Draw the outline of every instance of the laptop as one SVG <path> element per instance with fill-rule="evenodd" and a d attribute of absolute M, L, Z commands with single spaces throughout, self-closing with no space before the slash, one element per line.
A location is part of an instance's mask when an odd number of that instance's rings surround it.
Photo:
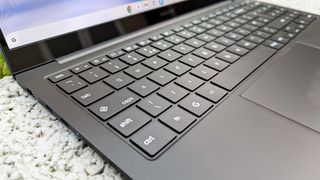
<path fill-rule="evenodd" d="M 133 0 L 89 1 L 79 0 L 61 1 L 18 1 L 2 0 L 0 4 L 1 10 L 1 50 L 13 76 L 22 88 L 32 95 L 46 108 L 118 170 L 126 179 L 182 179 L 257 180 L 282 179 L 299 180 L 303 179 L 316 180 L 320 178 L 319 164 L 320 160 L 320 22 L 317 15 L 259 2 L 238 0 L 230 1 L 196 0 L 189 1 L 179 0 Z"/>

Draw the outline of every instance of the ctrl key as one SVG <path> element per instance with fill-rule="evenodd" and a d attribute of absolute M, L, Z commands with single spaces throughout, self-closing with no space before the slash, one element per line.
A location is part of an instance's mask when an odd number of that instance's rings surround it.
<path fill-rule="evenodd" d="M 135 134 L 131 140 L 134 144 L 145 152 L 150 156 L 153 157 L 161 150 L 172 141 L 176 138 L 176 136 L 174 132 L 159 123 L 153 123 L 148 126 L 144 128 L 136 134 Z"/>

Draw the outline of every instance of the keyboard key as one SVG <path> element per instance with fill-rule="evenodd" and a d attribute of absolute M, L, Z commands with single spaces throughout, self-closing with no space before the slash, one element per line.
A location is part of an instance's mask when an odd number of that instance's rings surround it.
<path fill-rule="evenodd" d="M 89 110 L 102 120 L 107 120 L 118 113 L 129 107 L 141 99 L 138 96 L 131 92 L 127 90 L 124 90 L 119 92 L 115 93 L 110 96 L 106 97 L 90 106 L 89 105 Z"/>
<path fill-rule="evenodd" d="M 180 76 L 185 73 L 191 69 L 190 67 L 186 65 L 176 61 L 177 62 L 174 62 L 166 66 L 164 69 L 178 76 Z"/>
<path fill-rule="evenodd" d="M 205 84 L 196 91 L 197 94 L 215 103 L 219 102 L 227 93 L 226 91 L 216 86 L 209 84 Z"/>
<path fill-rule="evenodd" d="M 142 40 L 136 43 L 138 44 L 138 45 L 142 47 L 148 45 L 152 43 L 153 42 L 149 39 L 146 39 Z"/>
<path fill-rule="evenodd" d="M 233 63 L 240 58 L 239 57 L 239 56 L 229 52 L 225 51 L 222 52 L 216 55 L 216 57 L 229 63 Z"/>
<path fill-rule="evenodd" d="M 212 58 L 210 59 L 203 64 L 218 71 L 222 71 L 229 66 L 229 63 L 223 61 L 216 58 Z"/>
<path fill-rule="evenodd" d="M 159 54 L 158 56 L 170 62 L 174 61 L 182 56 L 181 54 L 171 50 L 166 50 L 168 51 L 165 51 Z"/>
<path fill-rule="evenodd" d="M 287 25 L 292 19 L 291 18 L 287 18 L 287 16 L 284 16 L 280 17 L 274 20 L 268 24 L 269 27 L 277 29 L 280 29 Z"/>
<path fill-rule="evenodd" d="M 134 83 L 134 79 L 127 75 L 122 72 L 118 73 L 109 77 L 104 80 L 107 84 L 118 90 L 119 89 L 123 88 L 123 87 L 128 85 L 132 83 L 133 81 Z"/>
<path fill-rule="evenodd" d="M 74 77 L 69 78 L 62 81 L 57 84 L 57 86 L 63 90 L 67 93 L 69 94 L 74 92 L 87 86 L 87 83 L 86 83 L 82 80 L 79 78 L 74 76 Z"/>
<path fill-rule="evenodd" d="M 252 32 L 258 29 L 257 27 L 246 24 L 242 26 L 242 28 L 247 30 L 251 32 Z"/>
<path fill-rule="evenodd" d="M 165 36 L 158 34 L 160 35 L 156 35 L 149 38 L 150 39 L 153 41 L 157 41 L 163 39 L 164 37 Z"/>
<path fill-rule="evenodd" d="M 166 41 L 162 40 L 155 42 L 150 45 L 152 46 L 163 51 L 168 49 L 174 45 Z"/>
<path fill-rule="evenodd" d="M 59 73 L 51 76 L 48 78 L 51 82 L 55 83 L 63 80 L 72 76 L 72 74 L 67 70 L 64 71 Z"/>
<path fill-rule="evenodd" d="M 217 53 L 220 52 L 226 48 L 227 47 L 220 44 L 213 42 L 212 42 L 208 44 L 204 47 L 206 48 L 213 51 Z"/>
<path fill-rule="evenodd" d="M 154 48 L 150 46 L 146 46 L 146 47 L 141 48 L 138 50 L 137 51 L 138 53 L 146 57 L 151 57 L 159 53 L 160 52 L 159 50 Z"/>
<path fill-rule="evenodd" d="M 158 84 L 162 86 L 166 85 L 167 84 L 176 78 L 176 76 L 166 71 L 161 69 L 162 70 L 159 70 L 148 76 L 148 80 L 149 79 Z"/>
<path fill-rule="evenodd" d="M 180 32 L 176 35 L 178 35 L 186 39 L 189 39 L 195 36 L 196 36 L 196 34 L 192 32 L 185 30 Z"/>
<path fill-rule="evenodd" d="M 179 106 L 193 114 L 199 117 L 201 116 L 213 106 L 213 104 L 207 100 L 197 95 L 193 94 L 182 100 L 179 104 Z"/>
<path fill-rule="evenodd" d="M 194 38 L 191 39 L 186 41 L 185 40 L 185 44 L 189 45 L 195 48 L 198 48 L 204 45 L 206 43 L 202 41 Z"/>
<path fill-rule="evenodd" d="M 124 71 L 124 72 L 133 77 L 137 79 L 140 79 L 145 76 L 151 73 L 152 71 L 152 70 L 146 67 L 141 64 L 137 64 L 137 65 L 130 67 Z"/>
<path fill-rule="evenodd" d="M 229 32 L 232 31 L 233 28 L 223 25 L 219 25 L 221 26 L 216 27 L 217 30 L 225 32 Z"/>
<path fill-rule="evenodd" d="M 122 49 L 125 51 L 129 53 L 138 49 L 139 49 L 139 46 L 135 44 L 131 44 L 126 46 Z"/>
<path fill-rule="evenodd" d="M 256 31 L 253 35 L 260 37 L 264 39 L 266 39 L 270 37 L 271 35 L 271 34 L 261 31 Z"/>
<path fill-rule="evenodd" d="M 166 110 L 171 107 L 171 103 L 170 103 L 166 100 L 159 96 L 155 94 L 147 98 L 137 104 L 138 107 L 146 112 L 152 116 L 155 117 L 157 116 Z"/>
<path fill-rule="evenodd" d="M 233 31 L 234 32 L 243 36 L 246 36 L 250 34 L 251 32 L 245 29 L 242 28 L 238 28 Z"/>
<path fill-rule="evenodd" d="M 128 65 L 124 63 L 119 60 L 114 60 L 110 61 L 102 65 L 101 64 L 101 68 L 102 68 L 110 73 L 112 73 L 113 74 L 118 72 L 128 67 Z"/>
<path fill-rule="evenodd" d="M 174 130 L 179 133 L 181 133 L 194 122 L 196 121 L 196 117 L 195 117 L 184 110 L 183 110 L 180 108 L 176 107 L 163 114 L 159 119 L 160 121 Z"/>
<path fill-rule="evenodd" d="M 213 25 L 217 26 L 223 23 L 222 21 L 215 19 L 210 19 L 208 22 Z"/>
<path fill-rule="evenodd" d="M 252 42 L 256 44 L 259 44 L 263 42 L 265 40 L 261 38 L 253 35 L 250 35 L 246 37 L 245 40 Z"/>
<path fill-rule="evenodd" d="M 176 136 L 173 131 L 165 127 L 159 123 L 153 124 L 155 123 L 153 123 L 143 129 L 136 134 L 134 136 L 131 140 L 132 142 L 150 156 L 152 157 L 156 155 L 159 152 L 167 145 L 176 138 Z"/>
<path fill-rule="evenodd" d="M 166 31 L 162 33 L 161 34 L 166 37 L 171 36 L 173 33 L 174 35 L 174 32 L 170 30 L 168 31 Z"/>
<path fill-rule="evenodd" d="M 108 76 L 109 74 L 100 68 L 98 67 L 94 67 L 96 68 L 93 68 L 84 72 L 82 72 L 79 76 L 85 80 L 90 83 L 93 83 L 104 78 Z"/>
<path fill-rule="evenodd" d="M 90 65 L 91 64 L 95 66 L 97 66 L 106 62 L 110 60 L 109 58 L 105 56 L 100 56 L 102 57 L 98 57 L 90 61 Z"/>
<path fill-rule="evenodd" d="M 264 45 L 269 47 L 275 49 L 279 50 L 280 49 L 285 45 L 283 44 L 275 41 L 269 40 L 268 40 L 264 42 Z"/>
<path fill-rule="evenodd" d="M 109 53 L 107 56 L 112 59 L 119 57 L 125 54 L 125 52 L 121 50 L 116 50 L 114 51 Z"/>
<path fill-rule="evenodd" d="M 188 74 L 181 76 L 177 81 L 174 81 L 179 85 L 189 90 L 189 91 L 193 91 L 199 87 L 205 82 L 200 79 L 192 75 Z"/>
<path fill-rule="evenodd" d="M 185 44 L 180 44 L 178 45 L 173 47 L 172 49 L 175 51 L 185 55 L 189 53 L 194 50 L 194 48 Z"/>
<path fill-rule="evenodd" d="M 197 34 L 201 34 L 201 33 L 205 32 L 205 29 L 201 28 L 197 26 L 194 26 L 188 29 L 188 30 L 192 32 Z"/>
<path fill-rule="evenodd" d="M 170 84 L 159 91 L 158 94 L 163 97 L 174 103 L 176 103 L 189 94 L 190 93 L 186 90 L 174 84 Z"/>
<path fill-rule="evenodd" d="M 248 50 L 239 46 L 235 45 L 234 45 L 230 47 L 226 50 L 240 56 L 242 56 L 246 54 L 247 52 L 248 54 Z"/>
<path fill-rule="evenodd" d="M 265 32 L 267 33 L 272 34 L 273 34 L 277 32 L 277 30 L 273 28 L 267 26 L 265 27 L 264 27 L 260 30 Z"/>
<path fill-rule="evenodd" d="M 209 35 L 205 33 L 201 34 L 195 37 L 198 39 L 206 42 L 210 42 L 214 40 L 216 38 L 213 36 Z"/>
<path fill-rule="evenodd" d="M 216 84 L 221 87 L 230 91 L 231 90 L 233 89 L 249 75 L 257 68 L 273 55 L 276 51 L 276 50 L 263 46 L 259 46 L 259 47 L 255 49 L 245 56 L 239 61 L 235 63 L 216 76 L 212 79 L 212 83 Z"/>
<path fill-rule="evenodd" d="M 146 79 L 144 79 L 134 83 L 128 87 L 131 90 L 143 97 L 145 97 L 149 95 L 155 91 L 159 89 L 159 86 L 152 82 Z"/>
<path fill-rule="evenodd" d="M 151 117 L 150 117 L 146 114 L 140 110 L 135 107 L 133 108 L 131 108 L 124 112 L 113 118 L 108 121 L 108 124 L 115 129 L 122 135 L 125 137 L 129 137 L 130 136 L 148 123 L 151 122 Z"/>
<path fill-rule="evenodd" d="M 181 42 L 185 41 L 185 39 L 181 37 L 175 35 L 171 35 L 173 36 L 170 36 L 164 39 L 167 41 L 176 45 L 181 43 Z"/>
<path fill-rule="evenodd" d="M 199 66 L 192 70 L 190 73 L 204 80 L 209 80 L 218 73 L 217 72 L 217 71 L 211 69 L 205 66 L 201 65 L 202 66 Z"/>
<path fill-rule="evenodd" d="M 215 55 L 216 53 L 207 49 L 203 48 L 200 48 L 196 50 L 191 54 L 193 54 L 202 58 L 207 59 L 208 59 Z"/>
<path fill-rule="evenodd" d="M 225 34 L 225 32 L 214 29 L 213 29 L 206 32 L 210 35 L 211 35 L 215 37 L 219 37 Z"/>
<path fill-rule="evenodd" d="M 148 59 L 141 63 L 144 65 L 154 70 L 158 70 L 159 69 L 167 64 L 168 64 L 168 62 L 158 57 L 154 56 L 154 57 Z"/>
<path fill-rule="evenodd" d="M 120 57 L 121 60 L 131 65 L 135 64 L 145 59 L 144 57 L 134 52 L 130 52 L 132 53 L 129 53 Z"/>
<path fill-rule="evenodd" d="M 277 41 L 277 42 L 285 44 L 289 42 L 289 40 L 290 39 L 286 38 L 286 36 L 288 33 L 281 31 L 283 32 L 280 32 L 275 35 L 271 37 L 271 40 Z"/>
<path fill-rule="evenodd" d="M 246 49 L 252 50 L 253 49 L 258 45 L 256 44 L 245 40 L 241 40 L 241 41 L 237 43 L 237 45 L 242 47 Z"/>
<path fill-rule="evenodd" d="M 202 63 L 204 60 L 202 58 L 195 56 L 191 54 L 185 56 L 183 56 L 179 61 L 192 67 L 195 67 Z"/>
<path fill-rule="evenodd" d="M 238 41 L 243 38 L 243 36 L 232 32 L 231 32 L 227 34 L 226 33 L 225 37 L 235 41 Z"/>
<path fill-rule="evenodd" d="M 111 88 L 102 82 L 99 82 L 91 86 L 85 88 L 73 94 L 72 97 L 75 99 L 84 106 L 86 106 L 93 103 L 98 100 L 114 92 Z"/>
<path fill-rule="evenodd" d="M 91 68 L 91 65 L 87 64 L 89 63 L 85 63 L 74 67 L 70 69 L 73 73 L 77 74 L 82 72 Z"/>
<path fill-rule="evenodd" d="M 217 39 L 216 38 L 215 42 L 221 44 L 225 46 L 230 46 L 236 42 L 232 40 L 224 37 L 221 37 Z"/>

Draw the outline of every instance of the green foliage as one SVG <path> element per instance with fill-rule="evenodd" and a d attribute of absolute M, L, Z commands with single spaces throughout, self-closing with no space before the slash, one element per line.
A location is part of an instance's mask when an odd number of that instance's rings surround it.
<path fill-rule="evenodd" d="M 4 61 L 2 54 L 0 52 L 0 79 L 4 77 L 5 76 L 11 75 L 10 74 L 10 73 L 7 67 L 5 62 Z"/>

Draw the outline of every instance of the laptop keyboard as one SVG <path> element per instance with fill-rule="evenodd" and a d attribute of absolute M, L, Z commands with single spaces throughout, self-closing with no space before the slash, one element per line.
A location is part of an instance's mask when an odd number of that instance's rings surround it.
<path fill-rule="evenodd" d="M 170 28 L 163 32 L 137 42 L 132 42 L 122 49 L 116 50 L 51 76 L 48 79 L 73 99 L 121 137 L 125 141 L 148 158 L 155 158 L 172 145 L 219 103 L 255 70 L 311 23 L 316 18 L 312 15 L 307 14 L 257 2 L 247 2 L 228 6 L 221 10 L 217 10 L 193 19 L 186 23 Z"/>

